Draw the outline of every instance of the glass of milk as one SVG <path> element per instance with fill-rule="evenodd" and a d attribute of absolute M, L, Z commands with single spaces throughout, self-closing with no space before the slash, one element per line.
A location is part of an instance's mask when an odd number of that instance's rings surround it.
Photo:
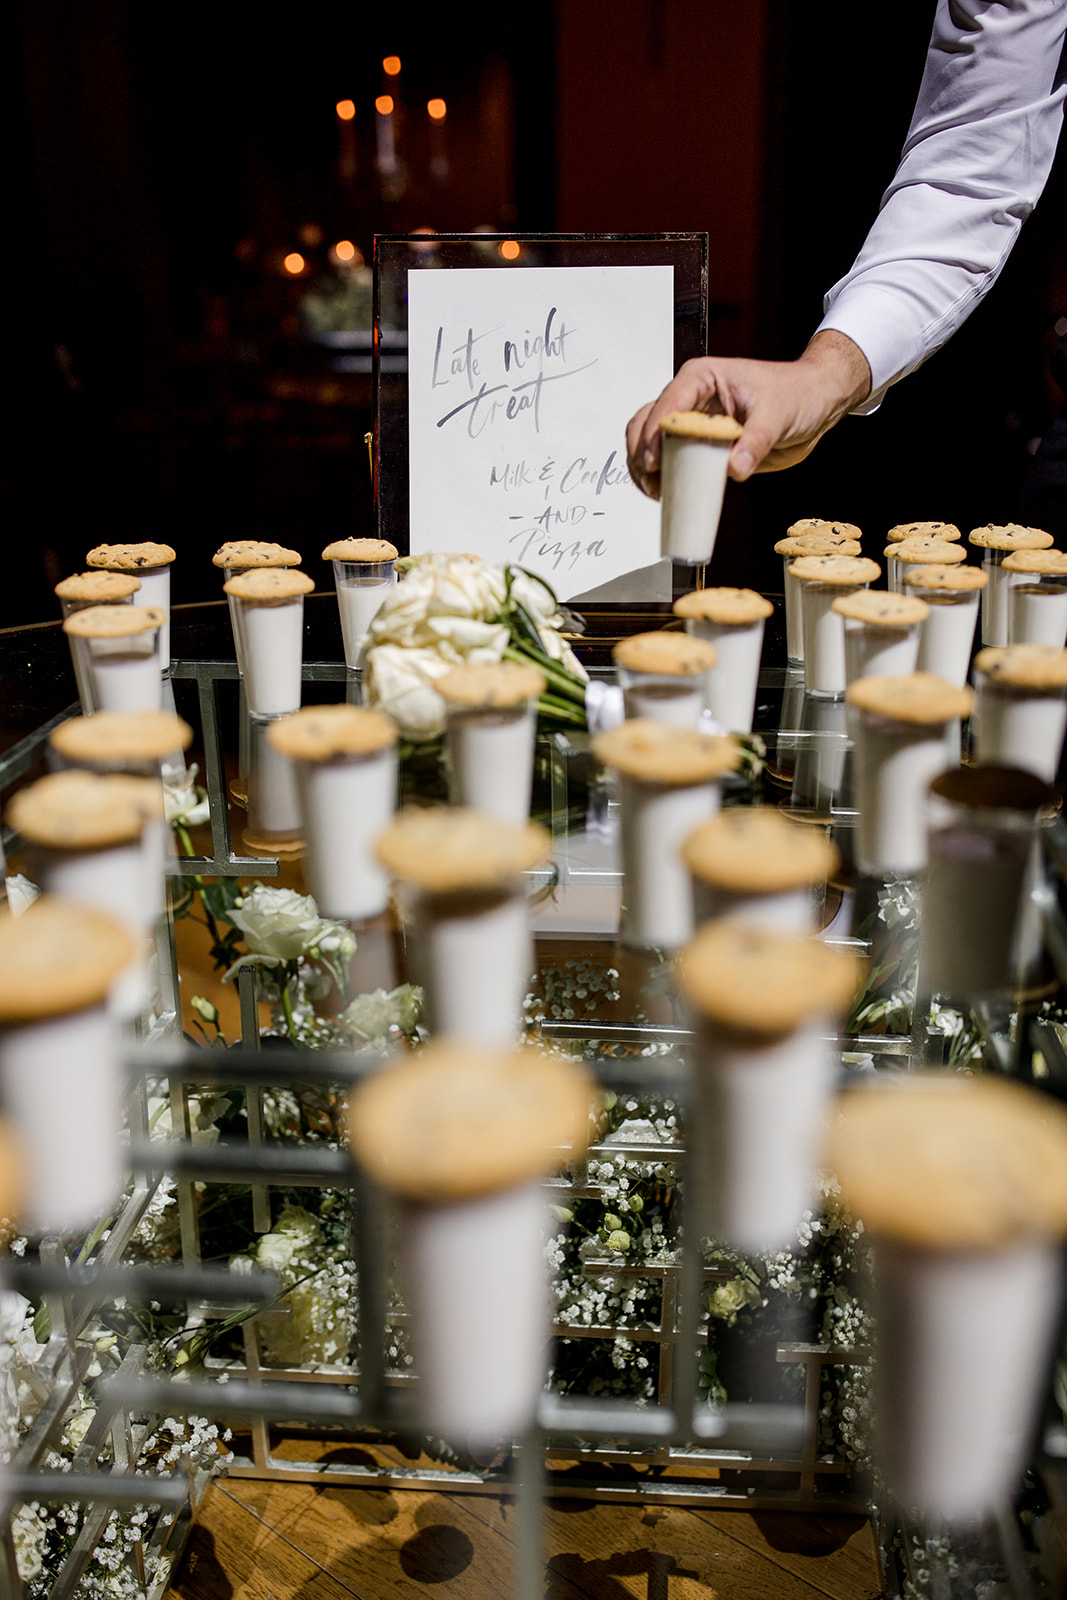
<path fill-rule="evenodd" d="M 674 412 L 660 419 L 661 451 L 661 555 L 683 565 L 704 565 L 711 560 L 719 525 L 731 448 L 742 431 L 741 425 L 728 416 L 709 416 L 699 412 Z"/>
<path fill-rule="evenodd" d="M 276 717 L 249 717 L 248 722 L 249 782 L 247 804 L 247 822 L 242 834 L 248 849 L 292 856 L 304 853 L 303 817 L 297 783 L 297 767 L 270 737 L 273 725 L 286 720 L 286 716 Z"/>
<path fill-rule="evenodd" d="M 243 640 L 245 657 L 244 686 L 250 717 L 269 717 L 297 710 L 301 700 L 303 626 L 303 599 L 314 587 L 312 580 L 295 569 L 263 568 L 245 571 L 225 582 L 224 591 L 238 602 L 241 611 L 240 634 Z"/>
<path fill-rule="evenodd" d="M 725 730 L 750 733 L 753 723 L 766 618 L 773 613 L 772 603 L 751 589 L 715 588 L 693 591 L 674 602 L 674 613 L 684 618 L 686 633 L 713 645 L 717 661 L 707 680 L 707 708 L 716 722 Z"/>
<path fill-rule="evenodd" d="M 683 633 L 658 630 L 623 639 L 614 647 L 613 656 L 618 681 L 622 689 L 626 717 L 647 718 L 681 728 L 698 729 L 707 702 L 709 678 L 717 659 L 715 647 L 704 640 Z"/>
<path fill-rule="evenodd" d="M 104 604 L 73 612 L 62 624 L 71 645 L 76 674 L 88 689 L 91 704 L 81 706 L 86 715 L 99 711 L 137 711 L 161 708 L 162 688 L 160 641 L 165 615 L 158 607 Z"/>
<path fill-rule="evenodd" d="M 836 1071 L 831 1015 L 846 1004 L 857 980 L 853 962 L 825 945 L 732 920 L 705 924 L 686 948 L 680 981 L 695 1018 L 691 1161 L 686 1180 L 695 1186 L 696 1237 L 706 1233 L 746 1253 L 795 1247 L 796 1234 L 813 1191 L 822 1133 Z"/>
<path fill-rule="evenodd" d="M 859 590 L 834 601 L 834 609 L 844 618 L 846 677 L 848 684 L 861 676 L 903 676 L 916 670 L 921 626 L 929 610 L 923 601 L 901 594 L 871 590 Z"/>
<path fill-rule="evenodd" d="M 389 877 L 374 853 L 374 842 L 391 821 L 397 804 L 397 734 L 395 725 L 383 713 L 346 704 L 310 707 L 267 724 L 265 738 L 275 753 L 293 765 L 306 850 L 305 872 L 308 888 L 323 915 L 352 923 L 377 916 L 388 905 Z"/>
<path fill-rule="evenodd" d="M 347 667 L 354 671 L 362 665 L 362 654 L 371 622 L 398 579 L 395 563 L 399 553 L 396 547 L 385 540 L 352 538 L 331 543 L 322 552 L 322 559 L 332 561 Z"/>
<path fill-rule="evenodd" d="M 967 684 L 977 622 L 980 595 L 988 583 L 987 573 L 972 565 L 925 564 L 908 567 L 904 573 L 905 592 L 924 601 L 929 609 L 920 631 L 917 670 L 934 674 L 959 687 Z"/>
<path fill-rule="evenodd" d="M 25 1154 L 28 1189 L 21 1220 L 29 1232 L 67 1232 L 92 1227 L 113 1205 L 122 1185 L 123 1153 L 119 1135 L 122 1109 L 122 1041 L 118 1018 L 110 1003 L 112 991 L 128 970 L 135 948 L 127 932 L 109 917 L 72 902 L 45 895 L 19 919 L 7 918 L 0 940 L 0 957 L 5 973 L 0 992 L 0 1092 Z"/>
<path fill-rule="evenodd" d="M 783 586 L 786 627 L 787 656 L 790 664 L 801 665 L 804 659 L 803 615 L 801 597 L 803 584 L 790 572 L 793 562 L 804 555 L 821 556 L 832 555 L 861 556 L 860 539 L 839 532 L 790 534 L 774 544 L 775 552 L 783 558 Z"/>
<path fill-rule="evenodd" d="M 55 586 L 55 592 L 60 601 L 63 620 L 74 612 L 101 604 L 131 604 L 135 593 L 141 588 L 140 581 L 131 574 L 95 570 L 79 575 L 72 575 Z M 72 648 L 72 659 L 79 699 L 84 709 L 92 705 L 92 686 L 85 680 L 86 662 L 81 651 Z"/>
<path fill-rule="evenodd" d="M 545 690 L 545 677 L 535 668 L 508 661 L 460 664 L 434 683 L 446 706 L 446 748 L 452 801 L 516 824 L 529 818 L 535 747 L 537 697 Z"/>
<path fill-rule="evenodd" d="M 105 545 L 97 547 L 86 555 L 86 562 L 89 567 L 116 573 L 132 573 L 140 582 L 139 604 L 161 608 L 164 615 L 160 643 L 160 663 L 162 673 L 169 673 L 171 661 L 170 644 L 171 566 L 175 559 L 175 550 L 168 545 L 149 541 L 141 543 Z"/>
<path fill-rule="evenodd" d="M 237 540 L 224 543 L 212 558 L 213 565 L 220 570 L 224 586 L 231 578 L 247 571 L 265 568 L 289 568 L 301 566 L 301 553 L 272 542 L 248 540 Z M 240 677 L 244 674 L 244 643 L 241 630 L 242 610 L 239 602 L 234 596 L 227 594 L 235 649 L 235 656 Z"/>
<path fill-rule="evenodd" d="M 868 586 L 881 574 L 878 564 L 866 557 L 803 556 L 791 564 L 791 575 L 800 581 L 803 618 L 805 689 L 809 696 L 837 698 L 844 694 L 846 683 L 844 619 L 833 609 L 835 600 Z"/>
<path fill-rule="evenodd" d="M 1004 559 L 1013 552 L 1046 550 L 1053 545 L 1052 536 L 1042 530 L 1010 524 L 985 526 L 972 530 L 968 541 L 982 551 L 983 568 L 989 580 L 982 596 L 982 642 L 984 646 L 1003 647 L 1009 643 L 1008 599 L 1011 582 L 1011 570 L 1004 570 Z"/>
<path fill-rule="evenodd" d="M 1067 553 L 1053 549 L 1012 551 L 1005 556 L 1002 566 L 1002 581 L 1008 583 L 1007 604 L 1008 643 L 1042 644 L 1062 648 L 1067 642 Z"/>
<path fill-rule="evenodd" d="M 468 807 L 407 808 L 376 840 L 378 859 L 399 883 L 398 906 L 407 937 L 412 973 L 425 990 L 426 1017 L 432 1032 L 496 1044 L 512 1044 L 520 1034 L 523 1004 L 534 965 L 528 906 L 526 874 L 551 856 L 551 837 L 536 823 L 513 824 Z"/>
<path fill-rule="evenodd" d="M 1044 645 L 1016 645 L 979 651 L 974 663 L 976 699 L 972 736 L 973 757 L 980 764 L 1015 766 L 1034 773 L 1048 783 L 1055 783 L 1067 722 L 1067 650 Z"/>
<path fill-rule="evenodd" d="M 813 932 L 815 899 L 838 864 L 838 853 L 824 828 L 790 822 L 773 807 L 732 806 L 698 827 L 684 843 L 683 856 L 692 878 L 696 926 L 717 918 L 728 918 L 800 937 Z"/>
<path fill-rule="evenodd" d="M 855 846 L 857 868 L 871 876 L 912 875 L 925 868 L 927 848 L 926 794 L 930 781 L 957 760 L 960 719 L 970 711 L 972 692 L 962 690 L 927 674 L 892 678 L 862 677 L 851 685 L 846 696 L 854 744 L 854 776 L 858 815 Z"/>
<path fill-rule="evenodd" d="M 693 900 L 689 872 L 682 855 L 684 842 L 699 824 L 717 813 L 720 806 L 720 779 L 736 762 L 736 747 L 730 738 L 718 738 L 646 719 L 630 719 L 594 739 L 596 757 L 618 774 L 621 818 L 620 839 L 624 882 L 620 938 L 635 948 L 677 949 L 693 934 Z"/>
<path fill-rule="evenodd" d="M 955 565 L 966 563 L 966 552 L 959 544 L 928 536 L 911 536 L 889 543 L 883 552 L 886 560 L 887 581 L 890 592 L 903 593 L 905 584 L 904 575 L 909 567 L 920 564 Z"/>
<path fill-rule="evenodd" d="M 1014 990 L 1034 954 L 1032 894 L 1041 877 L 1040 830 L 1054 815 L 1059 801 L 1055 789 L 1035 775 L 1016 768 L 977 766 L 949 770 L 930 783 L 928 803 L 928 860 L 921 927 L 918 990 L 920 996 L 942 995 L 965 1004 L 986 996 L 1002 996 Z"/>

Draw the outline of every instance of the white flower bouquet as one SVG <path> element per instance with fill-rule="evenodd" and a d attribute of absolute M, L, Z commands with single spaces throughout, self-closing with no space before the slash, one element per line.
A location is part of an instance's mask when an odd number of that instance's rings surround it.
<path fill-rule="evenodd" d="M 444 703 L 433 684 L 451 668 L 464 662 L 494 662 L 507 658 L 537 666 L 548 684 L 538 703 L 539 717 L 556 725 L 585 728 L 585 672 L 561 633 L 568 620 L 551 588 L 539 578 L 519 567 L 494 565 L 468 554 L 433 553 L 400 561 L 401 577 L 371 623 L 365 659 L 365 701 L 389 713 L 405 738 L 418 744 L 438 737 L 444 729 Z"/>

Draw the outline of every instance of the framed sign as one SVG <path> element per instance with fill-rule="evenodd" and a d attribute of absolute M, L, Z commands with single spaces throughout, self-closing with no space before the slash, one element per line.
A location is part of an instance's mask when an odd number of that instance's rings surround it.
<path fill-rule="evenodd" d="M 705 234 L 500 236 L 477 235 L 381 236 L 375 241 L 377 449 L 376 487 L 379 534 L 407 552 L 462 549 L 496 562 L 513 561 L 542 575 L 563 599 L 627 595 L 626 577 L 659 563 L 659 508 L 636 490 L 626 470 L 625 425 L 639 406 L 660 392 L 680 363 L 706 346 L 708 241 Z"/>

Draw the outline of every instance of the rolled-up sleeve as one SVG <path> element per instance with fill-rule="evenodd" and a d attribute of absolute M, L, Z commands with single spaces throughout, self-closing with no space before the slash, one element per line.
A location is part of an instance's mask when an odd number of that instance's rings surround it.
<path fill-rule="evenodd" d="M 1062 57 L 1067 26 L 1067 0 L 939 0 L 921 88 L 899 167 L 882 200 L 878 216 L 851 270 L 826 295 L 822 328 L 844 332 L 863 350 L 872 370 L 872 391 L 858 411 L 874 410 L 890 385 L 916 368 L 955 332 L 996 280 L 1047 179 L 1062 123 L 1065 87 Z"/>

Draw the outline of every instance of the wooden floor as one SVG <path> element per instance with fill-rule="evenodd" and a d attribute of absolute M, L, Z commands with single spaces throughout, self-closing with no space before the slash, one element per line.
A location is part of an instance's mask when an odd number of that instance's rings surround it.
<path fill-rule="evenodd" d="M 506 1600 L 512 1589 L 515 1507 L 506 1497 L 332 1487 L 226 1478 L 210 1487 L 166 1600 L 400 1600 L 433 1594 L 453 1600 Z M 544 1600 L 860 1600 L 877 1600 L 882 1594 L 870 1525 L 858 1517 L 767 1514 L 671 1507 L 610 1506 L 583 1500 L 558 1499 L 547 1502 Z"/>

